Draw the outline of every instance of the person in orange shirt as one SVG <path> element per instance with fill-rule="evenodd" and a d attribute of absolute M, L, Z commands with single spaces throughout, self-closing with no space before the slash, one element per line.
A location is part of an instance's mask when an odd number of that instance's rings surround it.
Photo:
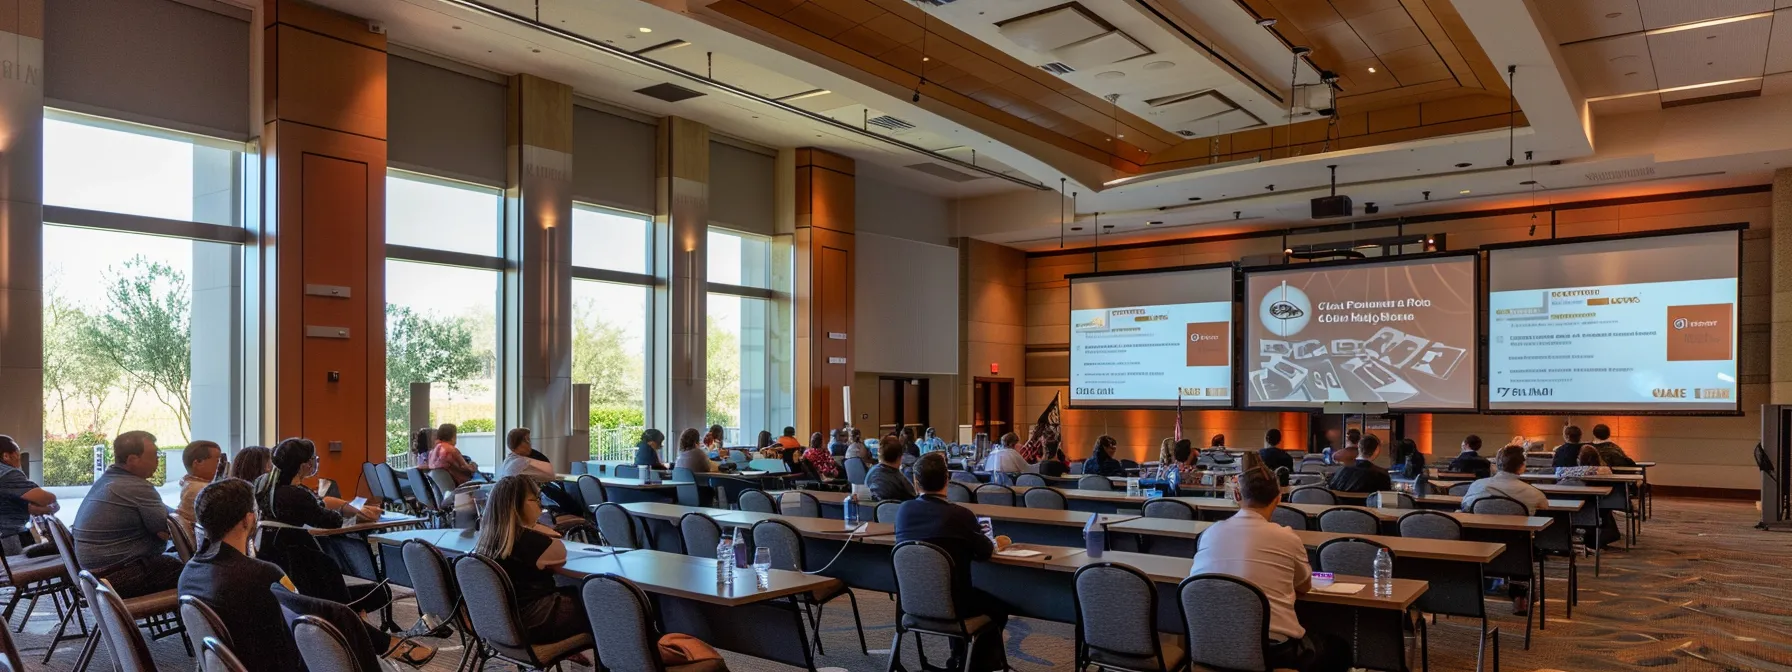
<path fill-rule="evenodd" d="M 465 458 L 456 446 L 458 430 L 456 424 L 444 423 L 437 428 L 436 433 L 437 442 L 430 454 L 430 468 L 448 471 L 452 476 L 455 485 L 461 485 L 471 480 L 477 472 L 477 465 Z"/>
<path fill-rule="evenodd" d="M 795 437 L 796 429 L 793 427 L 788 426 L 783 429 L 783 433 L 778 439 L 778 445 L 784 448 L 803 448 L 801 441 Z"/>

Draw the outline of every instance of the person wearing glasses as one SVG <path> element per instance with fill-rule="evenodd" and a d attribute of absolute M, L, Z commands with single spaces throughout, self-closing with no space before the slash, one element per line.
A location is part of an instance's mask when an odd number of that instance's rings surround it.
<path fill-rule="evenodd" d="M 560 587 L 556 580 L 556 571 L 567 562 L 567 550 L 559 534 L 539 523 L 542 509 L 538 486 L 528 476 L 508 476 L 497 480 L 487 501 L 487 512 L 476 539 L 474 552 L 496 562 L 512 584 L 520 623 L 530 643 L 543 644 L 561 641 L 588 630 L 589 624 L 583 602 L 576 586 Z M 574 661 L 589 666 L 589 659 L 580 654 Z M 693 450 L 702 450 L 696 443 L 695 430 L 691 428 Z"/>

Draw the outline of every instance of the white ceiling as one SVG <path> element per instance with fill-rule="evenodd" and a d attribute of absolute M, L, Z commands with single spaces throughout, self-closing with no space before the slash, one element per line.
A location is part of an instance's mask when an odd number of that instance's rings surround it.
<path fill-rule="evenodd" d="M 1792 0 L 1537 0 L 1536 6 L 1560 47 L 1566 64 L 1596 114 L 1607 115 L 1650 110 L 1720 96 L 1772 95 L 1792 90 Z"/>

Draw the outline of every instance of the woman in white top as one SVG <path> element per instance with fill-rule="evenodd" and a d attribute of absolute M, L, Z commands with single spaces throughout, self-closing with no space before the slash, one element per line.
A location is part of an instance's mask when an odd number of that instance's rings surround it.
<path fill-rule="evenodd" d="M 1585 485 L 1582 477 L 1608 475 L 1613 473 L 1612 469 L 1604 465 L 1603 461 L 1597 449 L 1592 444 L 1582 444 L 1577 459 L 1578 466 L 1556 468 L 1556 474 L 1559 484 L 1578 486 Z"/>

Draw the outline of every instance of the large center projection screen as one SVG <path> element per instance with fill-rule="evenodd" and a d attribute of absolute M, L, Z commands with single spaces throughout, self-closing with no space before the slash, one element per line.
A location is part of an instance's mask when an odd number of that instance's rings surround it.
<path fill-rule="evenodd" d="M 1178 402 L 1189 407 L 1231 406 L 1232 395 L 1232 333 L 1234 270 L 1226 267 L 1078 278 L 1071 278 L 1070 399 L 1072 407 L 1170 407 Z"/>
<path fill-rule="evenodd" d="M 1461 410 L 1477 408 L 1476 337 L 1477 258 L 1473 254 L 1416 260 L 1254 272 L 1247 275 L 1246 406 L 1262 408 L 1315 408 L 1327 402 L 1386 402 L 1391 408 L 1415 410 Z"/>
<path fill-rule="evenodd" d="M 1548 410 L 1605 412 L 1735 412 L 1739 407 L 1736 359 L 1739 231 L 1726 231 L 1491 250 L 1489 254 L 1489 306 L 1488 409 L 1493 410 Z"/>

